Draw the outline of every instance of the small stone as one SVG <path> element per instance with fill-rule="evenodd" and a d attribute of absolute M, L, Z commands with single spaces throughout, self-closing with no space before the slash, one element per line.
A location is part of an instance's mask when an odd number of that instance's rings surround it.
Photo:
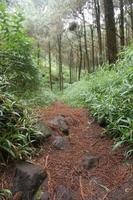
<path fill-rule="evenodd" d="M 58 115 L 60 116 L 57 116 L 53 119 L 49 121 L 49 126 L 50 124 L 51 128 L 55 127 L 59 129 L 61 131 L 66 135 L 69 135 L 69 128 L 64 116 L 62 115 Z"/>
<path fill-rule="evenodd" d="M 67 137 L 58 136 L 57 135 L 52 143 L 55 148 L 59 150 L 62 150 L 69 147 L 69 141 Z"/>
<path fill-rule="evenodd" d="M 14 176 L 12 192 L 14 197 L 18 195 L 17 194 L 21 193 L 21 200 L 33 200 L 35 195 L 37 192 L 42 183 L 45 179 L 47 177 L 47 173 L 43 170 L 40 167 L 28 162 L 23 162 L 23 161 L 16 165 L 15 175 Z"/>
<path fill-rule="evenodd" d="M 98 156 L 87 155 L 83 158 L 82 162 L 82 166 L 83 164 L 84 169 L 89 170 L 95 167 L 96 167 L 99 162 L 100 157 Z"/>
<path fill-rule="evenodd" d="M 67 188 L 62 185 L 59 185 L 55 190 L 56 198 L 54 199 L 61 200 L 72 200 L 72 195 L 70 189 Z"/>
<path fill-rule="evenodd" d="M 48 138 L 49 137 L 53 135 L 53 134 L 52 130 L 49 129 L 47 125 L 43 122 L 42 121 L 38 121 L 37 123 L 37 127 L 39 131 L 43 133 L 42 139 Z"/>

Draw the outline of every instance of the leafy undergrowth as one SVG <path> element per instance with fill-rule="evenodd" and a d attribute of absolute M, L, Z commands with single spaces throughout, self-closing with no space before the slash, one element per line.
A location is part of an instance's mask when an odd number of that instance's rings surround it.
<path fill-rule="evenodd" d="M 62 98 L 64 102 L 68 103 L 74 106 L 84 106 L 88 108 L 94 118 L 103 126 L 107 128 L 107 131 L 111 136 L 116 138 L 116 143 L 114 149 L 123 143 L 127 143 L 129 147 L 126 155 L 131 155 L 133 152 L 133 103 L 132 105 L 133 99 L 133 45 L 129 48 L 128 48 L 120 54 L 120 58 L 116 65 L 112 66 L 104 66 L 95 73 L 87 77 L 79 82 L 72 84 L 72 86 L 66 89 Z"/>
<path fill-rule="evenodd" d="M 26 92 L 30 95 L 33 91 L 35 93 L 39 87 L 39 72 L 37 68 L 37 64 L 35 61 L 33 47 L 32 49 L 33 42 L 31 38 L 27 35 L 23 26 L 23 17 L 20 13 L 14 12 L 9 12 L 7 7 L 5 3 L 0 3 L 0 162 L 7 162 L 8 160 L 20 158 L 21 159 L 30 155 L 33 150 L 33 144 L 35 141 L 39 141 L 42 134 L 37 130 L 35 120 L 32 119 L 32 114 L 29 110 L 25 104 L 26 101 L 23 103 L 17 100 L 19 98 L 23 98 Z"/>
<path fill-rule="evenodd" d="M 1 129 L 0 140 L 0 152 L 2 161 L 7 161 L 8 157 L 17 158 L 21 158 L 21 159 L 28 156 L 32 151 L 32 143 L 38 140 L 41 135 L 42 134 L 38 131 L 37 131 L 33 124 L 33 120 L 31 118 L 31 113 L 27 111 L 27 110 L 21 103 L 17 102 L 15 98 L 9 95 L 0 93 L 0 125 Z"/>
<path fill-rule="evenodd" d="M 40 106 L 47 106 L 53 103 L 58 100 L 58 98 L 56 94 L 53 94 L 55 93 L 50 90 L 50 89 L 42 87 L 43 88 L 41 88 L 36 92 L 35 92 L 27 98 L 26 98 L 25 102 L 29 105 L 33 107 Z"/>
<path fill-rule="evenodd" d="M 6 199 L 7 200 L 11 200 L 12 198 L 12 194 L 10 190 L 6 189 L 0 189 L 0 197 L 2 200 Z"/>
<path fill-rule="evenodd" d="M 10 84 L 10 92 L 14 93 L 17 96 L 22 96 L 27 90 L 30 94 L 30 92 L 38 89 L 39 83 L 39 74 L 35 60 L 34 55 L 34 51 L 32 46 L 33 44 L 33 40 L 27 35 L 23 26 L 23 22 L 24 20 L 23 16 L 19 13 L 15 12 L 9 12 L 7 7 L 5 3 L 0 3 L 0 75 L 5 75 L 7 78 Z"/>
<path fill-rule="evenodd" d="M 7 87 L 8 83 L 5 79 L 4 77 L 0 77 L 0 158 L 2 162 L 6 162 L 10 157 L 10 160 L 19 158 L 20 159 L 24 158 L 30 155 L 33 150 L 33 143 L 36 141 L 40 142 L 39 141 L 42 136 L 42 133 L 37 130 L 35 122 L 32 118 L 31 112 L 27 109 L 27 107 L 20 102 L 12 95 L 6 91 L 5 91 Z"/>

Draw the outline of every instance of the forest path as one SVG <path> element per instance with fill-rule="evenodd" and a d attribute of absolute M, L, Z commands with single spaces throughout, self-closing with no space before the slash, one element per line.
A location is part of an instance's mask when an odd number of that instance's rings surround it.
<path fill-rule="evenodd" d="M 32 162 L 39 165 L 47 171 L 48 175 L 48 179 L 43 183 L 42 189 L 44 192 L 48 191 L 50 195 L 50 200 L 132 200 L 133 194 L 132 186 L 133 184 L 133 169 L 131 164 L 126 162 L 121 149 L 112 152 L 112 147 L 113 141 L 107 137 L 102 134 L 104 130 L 89 116 L 87 110 L 80 108 L 74 108 L 59 102 L 57 102 L 51 106 L 47 108 L 40 108 L 36 111 L 40 117 L 40 120 L 50 127 L 51 127 L 50 122 L 59 116 L 63 116 L 68 124 L 69 130 L 69 135 L 65 136 L 57 127 L 52 127 L 54 135 L 49 138 L 43 145 L 41 149 L 41 153 L 37 156 L 37 154 L 32 160 Z M 58 136 L 62 136 L 63 138 L 67 138 L 67 143 L 64 144 L 64 149 L 58 149 L 53 146 L 53 140 Z M 10 171 L 12 170 L 10 166 L 10 170 L 5 171 L 1 176 L 0 186 L 9 186 L 10 182 L 10 178 L 6 178 L 11 175 Z M 48 198 L 42 198 L 42 200 L 48 200 Z"/>
<path fill-rule="evenodd" d="M 112 151 L 112 147 L 113 141 L 107 137 L 102 135 L 103 129 L 89 116 L 87 111 L 81 108 L 77 109 L 64 104 L 59 102 L 47 108 L 41 109 L 39 111 L 40 118 L 49 126 L 49 122 L 59 115 L 64 116 L 69 126 L 69 136 L 67 136 L 69 139 L 70 145 L 66 148 L 62 150 L 58 150 L 54 148 L 51 141 L 53 138 L 49 139 L 49 141 L 45 146 L 44 144 L 44 149 L 40 156 L 34 159 L 33 158 L 34 163 L 39 164 L 43 167 L 47 167 L 48 177 L 48 190 L 50 194 L 50 200 L 69 200 L 69 194 L 64 195 L 64 199 L 62 196 L 61 198 L 55 195 L 56 188 L 60 185 L 63 186 L 71 191 L 72 197 L 73 200 L 105 200 L 109 199 L 116 200 L 131 200 L 133 196 L 132 190 L 133 180 L 132 174 L 133 170 L 131 165 L 126 163 L 123 156 L 122 150 Z M 88 155 L 95 156 L 100 157 L 99 162 L 91 169 L 86 169 L 86 164 L 84 165 L 87 161 L 83 161 L 86 155 L 90 154 Z M 53 132 L 57 135 L 63 135 L 59 130 L 55 128 Z M 46 184 L 44 184 L 44 190 L 46 190 Z"/>

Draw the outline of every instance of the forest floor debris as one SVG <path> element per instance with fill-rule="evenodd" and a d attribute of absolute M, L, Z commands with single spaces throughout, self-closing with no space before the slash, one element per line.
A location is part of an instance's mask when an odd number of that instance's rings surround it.
<path fill-rule="evenodd" d="M 131 184 L 133 180 L 133 171 L 132 162 L 127 162 L 123 155 L 123 149 L 112 151 L 113 142 L 110 138 L 101 136 L 104 130 L 90 117 L 85 109 L 79 108 L 81 109 L 73 108 L 60 102 L 56 102 L 56 103 L 49 107 L 45 108 L 39 108 L 37 111 L 40 117 L 42 122 L 49 126 L 49 121 L 54 119 L 58 115 L 62 115 L 67 119 L 67 124 L 69 128 L 69 136 L 66 136 L 69 138 L 70 144 L 69 148 L 58 150 L 55 149 L 52 144 L 55 136 L 60 136 L 64 137 L 64 135 L 60 129 L 54 129 L 54 135 L 52 135 L 42 147 L 42 151 L 40 155 L 32 158 L 32 162 L 39 165 L 46 170 L 48 175 L 48 179 L 47 184 L 43 184 L 42 187 L 43 192 L 48 192 L 51 200 L 56 200 L 56 190 L 60 185 L 68 191 L 70 191 L 71 197 L 72 195 L 72 200 L 114 200 L 114 193 L 115 195 L 115 200 L 131 200 L 133 193 L 130 183 Z M 12 184 L 12 179 L 13 167 L 9 166 L 6 168 L 4 167 L 0 169 L 0 188 L 10 188 Z M 84 168 L 81 162 L 86 154 L 100 157 L 99 161 L 94 168 L 88 169 L 90 170 Z M 120 189 L 122 195 L 119 197 Z M 60 200 L 66 200 L 63 198 Z"/>

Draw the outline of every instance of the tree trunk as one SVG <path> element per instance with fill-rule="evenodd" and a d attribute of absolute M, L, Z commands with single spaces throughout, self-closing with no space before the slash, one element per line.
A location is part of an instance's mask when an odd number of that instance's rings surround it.
<path fill-rule="evenodd" d="M 133 0 L 128 0 L 130 8 L 130 12 L 131 22 L 132 36 L 133 38 Z"/>
<path fill-rule="evenodd" d="M 70 84 L 72 84 L 72 72 L 73 58 L 73 48 L 71 46 L 70 55 L 70 59 L 69 68 L 70 80 Z"/>
<path fill-rule="evenodd" d="M 83 21 L 84 33 L 84 41 L 85 51 L 86 57 L 86 61 L 88 72 L 89 74 L 90 72 L 89 60 L 88 49 L 87 40 L 86 27 L 86 23 L 84 13 L 82 12 Z"/>
<path fill-rule="evenodd" d="M 91 41 L 92 55 L 92 63 L 93 71 L 95 71 L 95 59 L 94 46 L 94 31 L 92 25 L 90 26 L 91 34 Z"/>
<path fill-rule="evenodd" d="M 123 47 L 125 43 L 124 29 L 124 4 L 123 0 L 119 0 L 120 8 L 120 43 L 121 47 Z"/>
<path fill-rule="evenodd" d="M 52 91 L 52 75 L 51 70 L 52 72 L 51 67 L 51 49 L 50 40 L 49 43 L 49 77 L 50 87 Z"/>
<path fill-rule="evenodd" d="M 82 47 L 81 34 L 81 29 L 79 35 L 79 36 L 78 40 L 79 38 L 79 49 L 80 55 L 79 66 L 78 77 L 79 82 L 80 80 L 82 67 Z"/>
<path fill-rule="evenodd" d="M 83 68 L 85 71 L 86 67 L 86 54 L 84 52 L 83 61 Z"/>
<path fill-rule="evenodd" d="M 77 48 L 76 55 L 76 82 L 78 79 L 78 72 L 79 60 L 79 48 Z"/>
<path fill-rule="evenodd" d="M 40 45 L 38 41 L 37 48 L 37 64 L 39 67 L 40 63 Z"/>
<path fill-rule="evenodd" d="M 113 1 L 111 0 L 104 0 L 104 4 L 105 16 L 106 34 L 107 46 L 107 55 L 109 63 L 115 63 L 117 59 L 117 48 L 116 33 L 115 20 L 114 16 L 114 12 Z"/>
<path fill-rule="evenodd" d="M 100 15 L 100 7 L 99 0 L 94 0 L 95 11 L 96 15 L 96 20 L 97 30 L 98 40 L 99 50 L 99 54 L 100 58 L 99 59 L 101 65 L 102 63 L 102 37 L 101 30 Z"/>
<path fill-rule="evenodd" d="M 63 78 L 62 63 L 62 37 L 60 33 L 57 37 L 58 42 L 58 46 L 59 60 L 59 83 L 60 91 L 63 91 Z"/>

